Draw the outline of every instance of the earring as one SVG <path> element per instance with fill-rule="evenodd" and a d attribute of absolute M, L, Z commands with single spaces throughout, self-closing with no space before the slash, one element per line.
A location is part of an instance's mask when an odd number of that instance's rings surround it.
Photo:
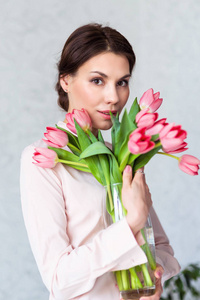
<path fill-rule="evenodd" d="M 68 93 L 68 91 L 69 90 L 65 89 L 65 92 Z"/>

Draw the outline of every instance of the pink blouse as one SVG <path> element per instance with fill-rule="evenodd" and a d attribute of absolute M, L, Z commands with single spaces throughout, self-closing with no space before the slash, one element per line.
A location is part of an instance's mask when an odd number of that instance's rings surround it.
<path fill-rule="evenodd" d="M 21 197 L 24 220 L 32 250 L 43 281 L 50 293 L 49 300 L 65 300 L 70 299 L 93 300 L 120 300 L 120 295 L 114 278 L 113 271 L 132 267 L 147 261 L 145 254 L 137 243 L 125 219 L 108 226 L 108 216 L 105 205 L 105 190 L 91 174 L 79 171 L 59 163 L 52 169 L 45 169 L 32 164 L 32 158 L 35 147 L 47 147 L 44 142 L 41 140 L 27 147 L 22 153 L 21 164 Z M 163 281 L 178 273 L 180 268 L 178 263 L 173 255 L 173 251 L 156 215 L 152 208 L 151 214 L 156 244 L 156 261 L 164 267 Z"/>

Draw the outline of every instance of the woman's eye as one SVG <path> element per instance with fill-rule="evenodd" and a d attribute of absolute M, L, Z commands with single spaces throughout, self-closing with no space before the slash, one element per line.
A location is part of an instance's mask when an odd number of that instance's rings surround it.
<path fill-rule="evenodd" d="M 120 80 L 117 85 L 120 86 L 124 87 L 128 85 L 128 81 L 126 80 Z"/>
<path fill-rule="evenodd" d="M 93 79 L 92 78 L 92 83 L 93 81 L 96 85 L 100 85 L 104 83 L 103 82 L 101 79 L 97 78 Z"/>

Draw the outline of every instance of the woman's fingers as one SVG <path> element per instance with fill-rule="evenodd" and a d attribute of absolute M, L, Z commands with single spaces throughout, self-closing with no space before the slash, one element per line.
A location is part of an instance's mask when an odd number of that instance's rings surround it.
<path fill-rule="evenodd" d="M 142 178 L 142 181 L 145 181 L 145 178 L 144 167 L 139 169 L 135 172 L 134 179 L 137 180 L 141 180 Z"/>
<path fill-rule="evenodd" d="M 131 166 L 127 165 L 124 170 L 123 175 L 123 187 L 126 188 L 127 188 L 131 185 L 132 181 L 132 170 Z"/>
<path fill-rule="evenodd" d="M 156 269 L 154 273 L 154 274 L 157 279 L 160 279 L 162 276 L 164 272 L 164 270 L 162 266 L 158 264 L 157 265 Z"/>

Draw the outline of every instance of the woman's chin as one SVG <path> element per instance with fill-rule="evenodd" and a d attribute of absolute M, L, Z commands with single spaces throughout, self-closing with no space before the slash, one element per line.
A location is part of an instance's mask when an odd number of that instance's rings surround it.
<path fill-rule="evenodd" d="M 98 124 L 98 126 L 93 125 L 95 126 L 93 126 L 93 131 L 104 130 L 102 131 L 107 130 L 109 130 L 112 126 L 112 122 L 107 122 L 107 124 Z"/>

